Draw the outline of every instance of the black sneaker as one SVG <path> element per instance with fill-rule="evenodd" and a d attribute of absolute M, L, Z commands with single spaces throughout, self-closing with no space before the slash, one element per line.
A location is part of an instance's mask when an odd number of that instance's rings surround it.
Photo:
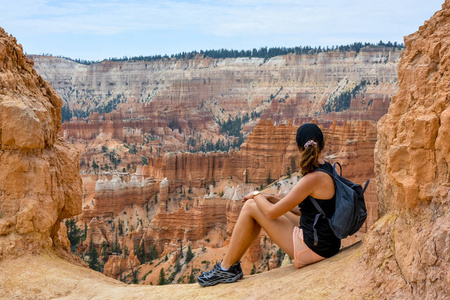
<path fill-rule="evenodd" d="M 202 286 L 211 286 L 215 285 L 219 283 L 231 283 L 236 281 L 242 278 L 243 274 L 242 269 L 239 261 L 230 267 L 226 272 L 221 269 L 220 263 L 216 264 L 213 269 L 202 273 L 197 279 L 198 283 Z"/>

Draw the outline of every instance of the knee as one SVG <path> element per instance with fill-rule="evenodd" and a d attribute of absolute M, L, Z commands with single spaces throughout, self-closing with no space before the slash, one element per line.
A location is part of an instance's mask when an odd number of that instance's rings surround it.
<path fill-rule="evenodd" d="M 250 212 L 256 208 L 257 210 L 257 206 L 254 200 L 255 199 L 248 199 L 244 204 L 241 210 L 241 214 L 243 212 Z"/>

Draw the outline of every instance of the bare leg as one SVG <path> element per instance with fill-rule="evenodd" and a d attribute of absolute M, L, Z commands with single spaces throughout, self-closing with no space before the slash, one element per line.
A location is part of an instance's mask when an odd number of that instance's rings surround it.
<path fill-rule="evenodd" d="M 240 259 L 256 237 L 257 237 L 261 228 L 263 228 L 272 240 L 286 253 L 292 258 L 294 253 L 292 236 L 294 227 L 295 226 L 290 217 L 282 216 L 273 220 L 266 217 L 259 209 L 253 199 L 249 199 L 244 205 L 239 215 L 237 222 L 233 231 L 229 247 L 227 252 L 221 264 L 223 268 L 228 268 Z"/>
<path fill-rule="evenodd" d="M 293 213 L 289 211 L 290 212 L 287 212 L 284 216 L 288 218 L 294 225 L 295 226 L 299 226 L 300 216 Z"/>
<path fill-rule="evenodd" d="M 258 237 L 261 229 L 261 226 L 257 223 L 255 223 L 254 230 L 250 239 L 247 246 L 246 246 L 240 254 L 239 256 L 240 258 L 239 259 L 243 257 L 245 253 L 251 245 L 254 240 Z M 299 224 L 299 216 L 291 212 L 287 212 L 284 216 L 291 221 L 294 225 L 294 226 L 298 226 Z"/>
<path fill-rule="evenodd" d="M 242 258 L 248 249 L 252 244 L 254 240 L 258 237 L 261 230 L 261 226 L 257 223 L 255 222 L 253 231 L 247 245 L 241 252 L 238 256 L 240 258 L 238 259 L 239 261 L 241 257 Z"/>

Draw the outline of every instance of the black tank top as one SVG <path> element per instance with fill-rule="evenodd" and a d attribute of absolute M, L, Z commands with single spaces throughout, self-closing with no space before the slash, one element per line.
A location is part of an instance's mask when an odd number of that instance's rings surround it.
<path fill-rule="evenodd" d="M 300 222 L 300 227 L 303 231 L 304 241 L 307 246 L 317 254 L 327 258 L 333 256 L 339 251 L 342 241 L 335 236 L 330 227 L 327 219 L 319 218 L 316 227 L 318 237 L 318 241 L 317 245 L 314 245 L 313 227 L 315 216 L 319 213 L 310 200 L 311 196 L 309 196 L 298 205 L 301 213 Z M 324 212 L 327 218 L 329 218 L 334 214 L 335 208 L 335 195 L 330 199 L 327 200 L 315 199 Z M 331 164 L 325 161 L 325 164 L 320 164 L 318 168 L 334 172 Z"/>

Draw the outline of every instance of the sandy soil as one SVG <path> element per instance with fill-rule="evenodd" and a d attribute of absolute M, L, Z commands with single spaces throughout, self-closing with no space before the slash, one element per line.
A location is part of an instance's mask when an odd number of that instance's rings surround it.
<path fill-rule="evenodd" d="M 361 249 L 360 244 L 341 251 L 337 256 L 302 269 L 297 269 L 291 265 L 252 276 L 246 275 L 238 282 L 231 284 L 221 284 L 212 287 L 204 288 L 196 284 L 186 284 L 157 286 L 127 285 L 84 267 L 80 267 L 60 258 L 52 253 L 48 253 L 36 256 L 24 256 L 14 260 L 8 260 L 0 262 L 0 299 L 7 299 L 178 299 L 315 299 L 355 299 L 364 298 L 368 291 L 361 289 L 364 284 L 364 271 L 358 263 Z"/>

